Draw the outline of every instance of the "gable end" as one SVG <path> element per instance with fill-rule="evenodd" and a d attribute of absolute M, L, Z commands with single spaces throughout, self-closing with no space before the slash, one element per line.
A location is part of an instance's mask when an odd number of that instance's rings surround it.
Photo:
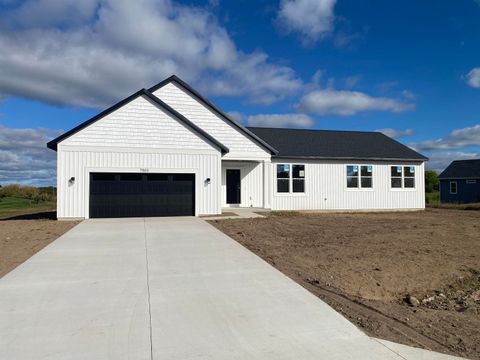
<path fill-rule="evenodd" d="M 58 143 L 66 139 L 89 126 L 101 119 L 126 105 L 141 96 L 144 96 L 161 108 L 169 115 L 185 125 L 195 133 L 220 149 L 223 154 L 228 153 L 229 149 L 210 135 L 190 121 L 186 117 L 179 113 L 154 95 L 150 91 L 145 89 L 142 89 L 128 97 L 81 124 L 47 143 L 47 147 L 57 152 Z"/>
<path fill-rule="evenodd" d="M 173 82 L 199 102 L 219 117 L 231 125 L 263 148 L 268 150 L 272 155 L 278 154 L 278 150 L 269 144 L 240 124 L 231 118 L 220 109 L 203 96 L 197 91 L 178 77 L 175 75 L 173 75 L 150 88 L 149 91 L 153 93 L 168 84 Z"/>

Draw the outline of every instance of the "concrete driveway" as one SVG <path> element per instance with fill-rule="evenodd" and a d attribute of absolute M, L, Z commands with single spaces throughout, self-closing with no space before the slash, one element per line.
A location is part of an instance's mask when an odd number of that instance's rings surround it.
<path fill-rule="evenodd" d="M 199 218 L 139 218 L 84 221 L 0 280 L 0 353 L 2 359 L 170 359 L 317 359 L 454 359 L 447 356 L 369 338 L 327 305 L 243 247 Z"/>

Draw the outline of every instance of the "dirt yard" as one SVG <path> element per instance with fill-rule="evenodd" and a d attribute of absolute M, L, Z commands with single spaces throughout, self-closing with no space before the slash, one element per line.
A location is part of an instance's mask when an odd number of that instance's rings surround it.
<path fill-rule="evenodd" d="M 388 213 L 325 214 L 274 213 L 265 218 L 237 220 L 214 220 L 212 224 L 239 242 L 328 303 L 369 335 L 401 343 L 474 359 L 480 359 L 480 211 L 468 211 L 437 209 L 429 209 L 423 212 Z"/>
<path fill-rule="evenodd" d="M 55 221 L 55 212 L 46 212 L 30 215 L 22 215 L 7 219 L 0 219 L 0 278 L 50 243 L 79 223 L 74 221 Z"/>

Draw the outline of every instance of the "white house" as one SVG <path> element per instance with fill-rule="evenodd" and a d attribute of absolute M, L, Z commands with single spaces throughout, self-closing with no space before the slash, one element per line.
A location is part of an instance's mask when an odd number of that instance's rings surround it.
<path fill-rule="evenodd" d="M 57 213 L 59 218 L 158 216 L 219 214 L 226 207 L 257 207 L 275 210 L 398 210 L 424 209 L 424 167 L 425 157 L 381 133 L 260 128 L 246 128 L 233 120 L 175 75 L 148 90 L 143 89 L 48 143 L 48 147 L 57 151 Z"/>

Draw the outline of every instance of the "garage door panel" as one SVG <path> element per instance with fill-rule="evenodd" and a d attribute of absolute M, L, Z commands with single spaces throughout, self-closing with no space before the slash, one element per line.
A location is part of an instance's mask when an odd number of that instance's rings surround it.
<path fill-rule="evenodd" d="M 103 217 L 172 216 L 186 216 L 195 214 L 195 174 L 152 174 L 120 173 L 116 174 L 108 173 L 90 173 L 90 218 Z"/>

